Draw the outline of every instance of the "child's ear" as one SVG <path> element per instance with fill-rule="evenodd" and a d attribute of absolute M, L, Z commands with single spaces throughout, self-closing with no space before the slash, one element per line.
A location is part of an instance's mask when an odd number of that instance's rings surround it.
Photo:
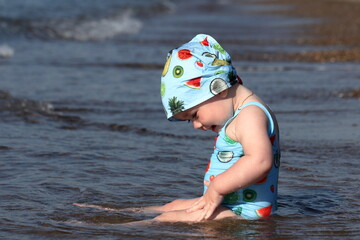
<path fill-rule="evenodd" d="M 218 95 L 222 98 L 226 98 L 228 94 L 228 89 L 225 89 L 225 90 L 219 93 Z"/>

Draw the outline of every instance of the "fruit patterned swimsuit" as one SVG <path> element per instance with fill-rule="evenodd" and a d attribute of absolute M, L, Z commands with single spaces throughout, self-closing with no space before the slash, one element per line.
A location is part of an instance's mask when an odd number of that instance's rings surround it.
<path fill-rule="evenodd" d="M 233 117 L 229 119 L 219 133 L 215 143 L 214 150 L 212 155 L 205 175 L 203 180 L 211 181 L 219 174 L 223 172 L 229 168 L 244 155 L 243 147 L 240 143 L 233 140 L 228 137 L 225 132 L 226 127 L 237 115 L 244 107 L 251 105 L 256 105 L 264 111 L 268 119 L 268 134 L 272 144 L 272 149 L 274 156 L 273 165 L 268 175 L 263 179 L 255 184 L 248 187 L 226 195 L 221 205 L 231 209 L 236 214 L 246 219 L 257 219 L 268 216 L 275 212 L 277 206 L 276 202 L 277 198 L 277 189 L 280 160 L 279 138 L 276 134 L 276 128 L 270 113 L 268 111 L 263 105 L 258 102 L 249 102 L 236 111 Z M 204 194 L 207 188 L 208 187 L 204 186 Z"/>

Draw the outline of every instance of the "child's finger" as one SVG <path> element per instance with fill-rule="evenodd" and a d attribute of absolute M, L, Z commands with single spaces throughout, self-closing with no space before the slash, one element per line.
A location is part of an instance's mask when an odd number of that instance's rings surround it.
<path fill-rule="evenodd" d="M 206 205 L 200 214 L 197 220 L 199 222 L 204 220 L 207 212 L 208 211 L 208 207 L 210 206 Z"/>
<path fill-rule="evenodd" d="M 204 180 L 204 181 L 204 186 L 205 184 L 208 188 L 210 184 L 210 182 L 206 180 Z"/>
<path fill-rule="evenodd" d="M 213 214 L 216 208 L 216 206 L 210 206 L 209 209 L 204 217 L 205 220 L 208 220 Z"/>
<path fill-rule="evenodd" d="M 198 204 L 190 208 L 188 212 L 191 212 L 189 213 L 194 212 L 200 210 L 204 208 L 205 204 L 204 202 L 199 202 Z"/>
<path fill-rule="evenodd" d="M 189 213 L 199 210 L 203 208 L 205 203 L 203 203 L 202 199 L 204 198 L 202 197 L 185 211 L 188 213 Z"/>
<path fill-rule="evenodd" d="M 189 207 L 192 208 L 196 206 L 202 201 L 203 197 L 200 198 L 194 203 Z"/>

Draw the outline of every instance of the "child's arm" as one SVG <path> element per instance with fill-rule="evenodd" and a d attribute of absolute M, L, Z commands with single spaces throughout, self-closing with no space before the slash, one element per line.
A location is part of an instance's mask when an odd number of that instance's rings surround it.
<path fill-rule="evenodd" d="M 239 114 L 233 121 L 233 127 L 229 129 L 228 136 L 242 144 L 245 155 L 226 171 L 216 177 L 213 186 L 219 194 L 227 194 L 242 188 L 248 187 L 264 178 L 270 172 L 273 162 L 272 146 L 268 134 L 267 117 L 263 111 L 263 110 L 256 106 L 248 106 L 242 110 Z"/>
<path fill-rule="evenodd" d="M 263 110 L 256 106 L 248 106 L 241 111 L 235 119 L 231 122 L 227 128 L 227 133 L 230 138 L 241 143 L 243 147 L 245 155 L 242 157 L 227 170 L 221 174 L 217 175 L 215 179 L 208 184 L 208 188 L 204 195 L 187 211 L 191 212 L 199 210 L 203 211 L 199 220 L 209 219 L 217 207 L 221 204 L 224 195 L 249 186 L 259 181 L 265 177 L 271 169 L 273 160 L 272 148 L 267 131 L 267 118 Z"/>

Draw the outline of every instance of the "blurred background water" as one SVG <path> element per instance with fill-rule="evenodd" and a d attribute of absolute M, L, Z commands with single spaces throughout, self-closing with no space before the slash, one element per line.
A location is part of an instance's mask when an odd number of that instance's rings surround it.
<path fill-rule="evenodd" d="M 266 62 L 235 58 L 234 64 L 246 85 L 267 101 L 277 115 L 282 133 L 282 158 L 279 189 L 279 212 L 269 219 L 254 221 L 228 220 L 197 224 L 154 224 L 145 228 L 123 225 L 125 223 L 152 218 L 153 215 L 121 211 L 125 208 L 163 204 L 176 198 L 193 198 L 202 193 L 202 179 L 213 145 L 214 133 L 194 131 L 189 123 L 167 123 L 161 106 L 159 86 L 160 76 L 167 52 L 189 40 L 198 33 L 212 34 L 231 55 L 303 51 L 314 49 L 312 45 L 300 47 L 289 43 L 269 44 L 275 39 L 293 39 L 302 33 L 301 24 L 311 24 L 319 19 L 303 19 L 260 13 L 268 10 L 285 9 L 292 6 L 265 5 L 258 1 L 214 0 L 210 1 L 114 0 L 100 1 L 0 0 L 0 239 L 269 239 L 293 239 L 312 238 L 356 239 L 360 235 L 359 148 L 360 133 L 359 128 L 359 100 L 352 98 L 340 98 L 341 92 L 360 87 L 360 66 L 356 63 L 303 63 L 287 61 Z M 75 207 L 72 203 L 95 204 L 114 211 Z"/>

